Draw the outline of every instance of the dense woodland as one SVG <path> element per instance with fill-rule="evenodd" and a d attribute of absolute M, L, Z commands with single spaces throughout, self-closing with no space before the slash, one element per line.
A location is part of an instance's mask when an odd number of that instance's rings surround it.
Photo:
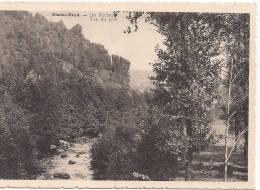
<path fill-rule="evenodd" d="M 60 139 L 72 142 L 82 136 L 98 136 L 100 132 L 108 129 L 112 126 L 119 126 L 123 125 L 121 118 L 127 118 L 126 122 L 135 122 L 135 115 L 144 116 L 146 109 L 145 97 L 132 90 L 127 84 L 129 80 L 128 70 L 130 65 L 128 61 L 115 55 L 111 56 L 107 54 L 107 50 L 101 45 L 91 43 L 83 37 L 79 24 L 68 31 L 62 23 L 55 23 L 49 22 L 43 17 L 38 14 L 34 17 L 29 12 L 16 12 L 2 11 L 0 15 L 0 34 L 1 70 L 0 74 L 1 80 L 1 95 L 0 156 L 0 178 L 25 178 L 35 166 L 37 159 L 47 155 L 50 150 L 50 145 L 57 145 Z"/>
<path fill-rule="evenodd" d="M 243 138 L 244 163 L 247 163 L 248 137 L 249 54 L 249 14 L 154 13 L 128 12 L 126 17 L 129 21 L 129 26 L 125 32 L 138 32 L 138 20 L 145 18 L 146 22 L 156 26 L 161 34 L 166 37 L 164 44 L 166 48 L 156 47 L 158 58 L 153 64 L 154 76 L 150 78 L 156 87 L 152 90 L 141 93 L 140 91 L 131 89 L 129 85 L 129 70 L 130 62 L 116 55 L 109 55 L 102 45 L 89 42 L 83 35 L 81 25 L 76 25 L 69 31 L 62 22 L 49 22 L 39 14 L 32 16 L 29 12 L 17 11 L 0 11 L 0 18 L 0 178 L 9 179 L 28 179 L 37 169 L 39 160 L 51 153 L 50 145 L 57 145 L 60 139 L 75 143 L 78 138 L 85 136 L 99 138 L 91 149 L 92 159 L 91 166 L 94 173 L 94 179 L 101 180 L 174 180 L 179 177 L 179 171 L 184 171 L 184 180 L 192 180 L 192 164 L 195 156 L 220 140 L 224 139 L 222 180 L 227 180 L 229 161 L 233 153 L 239 149 L 239 140 Z M 216 119 L 223 120 L 225 124 L 225 133 L 220 135 L 211 123 Z M 231 135 L 235 135 L 234 147 L 227 147 L 227 140 Z M 115 12 L 115 16 L 121 13 Z"/>

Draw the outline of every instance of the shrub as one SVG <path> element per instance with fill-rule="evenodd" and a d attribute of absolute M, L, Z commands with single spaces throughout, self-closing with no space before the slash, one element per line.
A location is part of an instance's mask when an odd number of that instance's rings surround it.
<path fill-rule="evenodd" d="M 31 173 L 34 167 L 35 159 L 35 145 L 33 137 L 28 128 L 30 124 L 30 119 L 29 115 L 12 102 L 9 96 L 6 94 L 0 98 L 0 172 L 0 178 L 9 179 L 26 178 L 24 177 Z"/>
<path fill-rule="evenodd" d="M 132 126 L 119 126 L 115 128 L 115 129 L 111 127 L 107 130 L 100 140 L 93 146 L 91 150 L 92 156 L 91 166 L 94 171 L 94 178 L 100 180 L 129 180 L 133 179 L 132 173 L 137 170 L 136 169 L 135 157 L 136 153 L 136 145 L 134 140 L 135 128 Z"/>

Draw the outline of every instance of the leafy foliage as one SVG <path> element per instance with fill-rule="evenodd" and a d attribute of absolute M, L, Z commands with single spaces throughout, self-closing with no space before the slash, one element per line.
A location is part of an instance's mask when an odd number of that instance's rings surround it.
<path fill-rule="evenodd" d="M 0 167 L 1 171 L 0 178 L 13 178 L 18 179 L 28 177 L 39 159 L 50 153 L 50 145 L 57 145 L 60 140 L 75 141 L 78 137 L 85 136 L 95 137 L 100 135 L 108 126 L 119 125 L 122 112 L 131 112 L 134 107 L 134 98 L 139 99 L 128 86 L 130 61 L 115 55 L 111 57 L 103 45 L 91 43 L 81 34 L 82 28 L 79 24 L 68 30 L 62 22 L 57 23 L 49 22 L 38 13 L 33 17 L 30 13 L 22 11 L 0 11 L 0 105 L 1 122 L 0 127 Z"/>
<path fill-rule="evenodd" d="M 1 94 L 0 105 L 0 152 L 0 170 L 1 168 L 0 178 L 14 179 L 19 178 L 25 178 L 28 171 L 30 171 L 34 167 L 35 151 L 35 145 L 32 134 L 29 129 L 31 118 L 29 114 L 24 110 L 20 108 L 12 101 L 10 95 L 6 94 Z"/>

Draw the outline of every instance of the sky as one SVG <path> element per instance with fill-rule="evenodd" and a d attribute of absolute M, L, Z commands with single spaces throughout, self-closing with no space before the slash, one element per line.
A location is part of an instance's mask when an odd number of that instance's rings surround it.
<path fill-rule="evenodd" d="M 162 44 L 164 37 L 157 32 L 155 27 L 149 23 L 145 23 L 144 19 L 141 19 L 138 24 L 139 28 L 137 32 L 133 32 L 129 34 L 123 32 L 129 25 L 129 21 L 125 18 L 126 14 L 122 12 L 117 16 L 117 20 L 108 20 L 113 19 L 112 12 L 71 12 L 74 14 L 80 13 L 80 17 L 62 16 L 52 16 L 52 13 L 69 13 L 67 12 L 39 12 L 39 14 L 43 15 L 50 21 L 59 22 L 61 19 L 68 29 L 72 28 L 74 25 L 79 24 L 83 27 L 83 34 L 86 38 L 92 42 L 102 44 L 108 50 L 109 54 L 115 54 L 123 57 L 127 59 L 131 62 L 130 70 L 143 70 L 152 71 L 152 66 L 148 64 L 157 59 L 157 56 L 155 52 L 155 47 L 158 43 L 162 48 Z M 106 18 L 106 20 L 101 21 L 101 18 Z M 106 17 L 101 17 L 107 13 Z M 99 21 L 94 21 L 95 17 Z"/>

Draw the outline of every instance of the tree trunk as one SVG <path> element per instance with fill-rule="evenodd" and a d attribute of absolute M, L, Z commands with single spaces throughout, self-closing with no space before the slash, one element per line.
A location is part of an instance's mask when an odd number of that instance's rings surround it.
<path fill-rule="evenodd" d="M 187 154 L 187 156 L 185 168 L 185 181 L 189 181 L 191 177 L 191 172 L 190 167 L 192 163 L 192 154 L 193 152 L 191 148 L 189 148 Z"/>
<path fill-rule="evenodd" d="M 188 51 L 188 27 L 187 29 L 188 15 L 186 14 L 184 14 L 180 23 L 181 29 L 181 36 L 183 43 L 181 50 L 181 53 L 180 62 L 182 65 L 182 67 L 188 75 L 189 77 L 189 68 L 187 63 Z M 186 132 L 188 139 L 188 144 L 189 146 L 186 154 L 185 173 L 185 181 L 191 180 L 190 179 L 191 175 L 190 174 L 190 166 L 192 162 L 192 152 L 193 154 L 192 145 L 192 122 L 190 119 L 186 119 L 188 120 L 185 120 Z M 189 113 L 189 109 L 187 108 L 185 108 L 184 115 L 188 117 L 190 115 Z"/>
<path fill-rule="evenodd" d="M 225 137 L 225 154 L 224 169 L 224 178 L 225 182 L 227 180 L 227 176 L 228 162 L 228 143 L 227 145 L 228 141 L 229 127 L 230 124 L 228 119 L 226 126 Z"/>
<path fill-rule="evenodd" d="M 227 107 L 227 111 L 226 116 L 227 114 L 228 118 L 226 122 L 225 139 L 225 155 L 224 168 L 225 166 L 224 175 L 224 179 L 226 182 L 227 178 L 227 174 L 228 160 L 228 141 L 229 133 L 230 121 L 232 116 L 235 112 L 232 115 L 230 110 L 231 108 L 231 91 L 232 87 L 233 73 L 234 59 L 232 59 L 230 63 L 230 67 L 229 74 L 230 72 L 228 87 L 228 94 Z"/>
<path fill-rule="evenodd" d="M 245 132 L 245 137 L 244 150 L 244 159 L 247 164 L 248 162 L 248 131 Z"/>
<path fill-rule="evenodd" d="M 247 164 L 248 162 L 248 130 L 247 130 L 244 135 L 245 142 L 244 145 L 244 159 Z M 245 126 L 245 129 L 248 125 L 248 115 L 245 120 L 244 128 Z"/>
<path fill-rule="evenodd" d="M 186 157 L 185 172 L 185 181 L 189 181 L 191 176 L 190 166 L 192 162 L 193 147 L 192 146 L 192 122 L 191 120 L 187 120 L 186 123 L 186 129 L 187 137 L 189 138 L 188 143 L 189 147 L 188 148 Z"/>
<path fill-rule="evenodd" d="M 236 143 L 237 140 L 239 135 L 239 121 L 238 114 L 235 114 L 235 118 L 233 119 L 235 119 L 234 123 L 235 137 L 235 143 Z M 235 144 L 235 151 L 236 149 L 237 151 L 237 145 L 239 144 Z"/>

